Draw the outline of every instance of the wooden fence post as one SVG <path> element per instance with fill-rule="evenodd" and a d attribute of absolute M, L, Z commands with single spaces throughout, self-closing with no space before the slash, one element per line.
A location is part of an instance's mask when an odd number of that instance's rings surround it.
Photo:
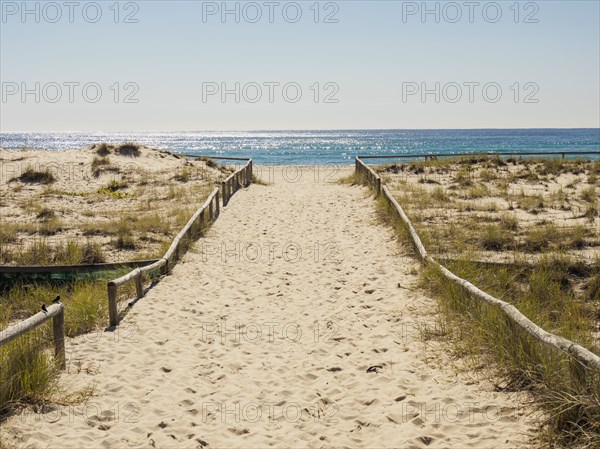
<path fill-rule="evenodd" d="M 142 298 L 144 294 L 143 289 L 143 276 L 141 272 L 139 272 L 136 277 L 135 279 L 136 289 L 137 299 L 138 299 Z"/>
<path fill-rule="evenodd" d="M 55 357 L 58 361 L 61 369 L 65 370 L 66 366 L 65 347 L 64 341 L 65 337 L 64 324 L 64 307 L 61 303 L 61 309 L 59 313 L 52 318 L 53 322 L 53 336 L 55 347 Z"/>
<path fill-rule="evenodd" d="M 218 191 L 216 192 L 215 201 L 215 207 L 216 211 L 215 219 L 219 216 L 220 212 L 220 207 L 219 200 L 220 192 Z"/>
<path fill-rule="evenodd" d="M 118 324 L 117 296 L 117 287 L 113 282 L 109 282 L 107 286 L 108 291 L 109 309 L 109 322 L 110 326 L 117 326 Z"/>
<path fill-rule="evenodd" d="M 200 214 L 199 217 L 199 232 L 201 233 L 205 226 L 206 221 L 205 217 L 205 213 L 206 209 L 203 209 Z"/>
<path fill-rule="evenodd" d="M 220 191 L 222 195 L 222 205 L 225 206 L 225 187 L 225 181 L 221 182 L 221 189 Z"/>
<path fill-rule="evenodd" d="M 223 182 L 221 182 L 222 202 L 223 206 L 226 206 L 226 184 L 223 180 Z"/>

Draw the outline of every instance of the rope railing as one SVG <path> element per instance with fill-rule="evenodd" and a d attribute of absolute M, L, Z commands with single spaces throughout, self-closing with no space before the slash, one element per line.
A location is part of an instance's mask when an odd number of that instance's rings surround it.
<path fill-rule="evenodd" d="M 51 319 L 53 320 L 53 337 L 55 349 L 55 357 L 61 369 L 66 369 L 65 346 L 64 341 L 65 337 L 64 322 L 64 306 L 57 298 L 53 304 L 47 307 L 44 306 L 42 311 L 20 322 L 0 331 L 0 347 L 35 329 Z"/>
<path fill-rule="evenodd" d="M 378 195 L 383 193 L 383 197 L 396 213 L 407 229 L 420 259 L 426 263 L 434 266 L 440 270 L 445 277 L 466 291 L 472 296 L 488 304 L 499 308 L 508 319 L 523 330 L 537 341 L 551 348 L 573 357 L 584 365 L 594 369 L 600 372 L 600 357 L 580 345 L 569 340 L 546 331 L 531 321 L 514 306 L 496 298 L 481 290 L 466 280 L 461 278 L 436 261 L 433 257 L 429 256 L 416 230 L 400 205 L 391 193 L 387 186 L 381 187 L 381 178 L 357 156 L 355 168 L 356 174 L 364 176 Z"/>
<path fill-rule="evenodd" d="M 240 188 L 249 186 L 252 181 L 252 160 L 249 158 L 243 168 L 233 173 L 223 181 L 222 180 L 221 186 L 224 208 L 228 204 L 230 199 Z"/>
<path fill-rule="evenodd" d="M 145 295 L 144 284 L 147 278 L 152 278 L 155 272 L 164 275 L 170 273 L 176 261 L 184 255 L 191 241 L 210 223 L 216 220 L 220 214 L 220 199 L 222 195 L 222 203 L 225 207 L 231 198 L 241 187 L 250 185 L 252 181 L 252 160 L 239 158 L 214 158 L 216 159 L 239 160 L 247 161 L 243 167 L 233 173 L 221 183 L 221 190 L 215 188 L 205 202 L 193 215 L 174 239 L 163 257 L 157 261 L 149 265 L 135 269 L 120 278 L 111 281 L 107 283 L 109 308 L 109 325 L 113 327 L 119 325 L 118 300 L 118 289 L 134 281 L 136 292 L 136 299 L 141 299 Z"/>
<path fill-rule="evenodd" d="M 151 274 L 158 271 L 162 276 L 168 274 L 172 269 L 176 260 L 180 258 L 184 253 L 190 241 L 192 241 L 195 235 L 209 223 L 215 220 L 220 214 L 219 199 L 220 193 L 218 188 L 215 188 L 205 202 L 194 214 L 174 239 L 169 248 L 163 257 L 157 261 L 149 265 L 135 269 L 121 277 L 108 282 L 109 322 L 110 326 L 117 326 L 119 321 L 118 308 L 118 289 L 132 282 L 135 282 L 136 294 L 137 299 L 142 298 L 145 294 L 143 286 L 147 277 L 153 277 Z"/>

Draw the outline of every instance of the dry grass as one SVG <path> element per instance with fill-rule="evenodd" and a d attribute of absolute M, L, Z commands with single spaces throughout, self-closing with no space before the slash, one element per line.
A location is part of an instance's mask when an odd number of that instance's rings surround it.
<path fill-rule="evenodd" d="M 178 231 L 179 217 L 202 204 L 214 187 L 231 170 L 209 161 L 216 170 L 201 162 L 187 160 L 181 156 L 128 143 L 117 145 L 102 143 L 73 156 L 85 161 L 72 164 L 69 172 L 60 169 L 61 165 L 51 159 L 52 153 L 43 155 L 43 159 L 36 160 L 31 166 L 38 166 L 43 162 L 49 166 L 58 167 L 56 182 L 51 185 L 12 182 L 0 210 L 1 217 L 0 244 L 0 264 L 36 264 L 59 263 L 65 259 L 62 248 L 84 237 L 84 243 L 92 243 L 102 251 L 94 251 L 102 257 L 82 258 L 114 262 L 140 259 L 140 254 L 156 254 L 165 242 L 174 237 Z M 85 182 L 69 182 L 73 175 L 82 176 Z M 60 178 L 66 175 L 68 183 Z"/>
<path fill-rule="evenodd" d="M 516 250 L 532 256 L 545 251 L 563 250 L 576 251 L 583 257 L 591 258 L 600 244 L 600 222 L 596 188 L 587 183 L 587 178 L 597 170 L 597 162 L 551 160 L 547 161 L 513 160 L 503 161 L 491 158 L 478 158 L 476 166 L 472 160 L 444 160 L 387 166 L 379 169 L 398 198 L 410 211 L 414 210 L 415 225 L 425 227 L 432 243 L 431 252 L 447 251 L 447 243 L 436 244 L 436 234 L 448 236 L 450 227 L 463 224 L 470 235 L 453 243 L 457 252 L 494 251 L 484 255 L 499 260 L 514 258 L 512 252 Z M 435 185 L 423 182 L 424 177 L 435 180 Z M 582 226 L 592 230 L 583 235 L 581 231 Z M 497 223 L 503 230 L 487 225 Z M 546 226 L 550 221 L 554 227 Z"/>
<path fill-rule="evenodd" d="M 141 153 L 140 148 L 141 148 L 139 144 L 132 142 L 126 142 L 116 146 L 114 149 L 114 152 L 121 155 L 131 157 L 139 157 Z"/>
<path fill-rule="evenodd" d="M 201 163 L 191 164 L 179 156 L 175 157 L 165 152 L 150 155 L 160 159 L 177 160 L 180 165 L 174 180 L 171 169 L 156 171 L 132 168 L 121 171 L 113 166 L 109 156 L 143 157 L 142 149 L 134 143 L 115 146 L 102 143 L 90 149 L 90 162 L 83 172 L 92 173 L 98 181 L 70 192 L 71 185 L 58 182 L 54 187 L 44 186 L 44 179 L 29 174 L 8 192 L 10 196 L 0 207 L 7 207 L 0 223 L 0 264 L 37 265 L 68 265 L 119 261 L 117 255 L 126 260 L 155 258 L 164 255 L 172 239 L 213 189 L 213 182 L 219 180 L 220 175 L 208 170 Z M 103 274 L 104 279 L 40 283 L 31 281 L 3 284 L 4 289 L 0 291 L 0 330 L 39 311 L 41 305 L 60 295 L 65 306 L 65 326 L 67 335 L 71 337 L 103 328 L 107 321 L 106 280 L 118 277 L 130 270 L 117 270 Z M 57 399 L 57 368 L 50 354 L 51 327 L 50 322 L 0 349 L 0 420 L 24 404 L 51 402 Z M 129 285 L 119 291 L 120 296 L 130 298 L 135 286 Z M 119 178 L 107 179 L 107 172 L 119 173 Z M 22 183 L 34 181 L 41 186 L 29 185 L 24 188 Z M 190 246 L 191 240 L 182 243 Z"/>
<path fill-rule="evenodd" d="M 57 243 L 52 243 L 43 237 L 36 237 L 22 246 L 12 246 L 3 245 L 0 240 L 0 264 L 14 263 L 17 265 L 72 265 L 102 263 L 107 262 L 107 258 L 102 247 L 99 243 L 91 241 L 68 240 Z"/>
<path fill-rule="evenodd" d="M 108 317 L 106 295 L 106 280 L 80 281 L 72 283 L 54 284 L 18 283 L 0 293 L 0 328 L 4 328 L 11 322 L 21 320 L 38 312 L 42 304 L 49 304 L 52 299 L 59 294 L 65 307 L 65 333 L 70 337 L 101 329 L 105 324 Z M 0 348 L 0 358 L 2 365 L 0 372 L 0 421 L 20 405 L 45 402 L 55 400 L 58 389 L 56 381 L 59 371 L 48 351 L 52 338 L 52 323 L 48 322 L 31 332 Z M 115 275 L 124 274 L 122 270 Z"/>
<path fill-rule="evenodd" d="M 483 160 L 465 170 L 464 161 L 438 161 L 394 167 L 395 175 L 389 175 L 389 167 L 382 170 L 395 187 L 396 197 L 416 226 L 426 247 L 445 259 L 449 269 L 485 291 L 516 306 L 522 313 L 546 330 L 574 341 L 600 355 L 600 342 L 597 333 L 600 315 L 600 257 L 597 250 L 599 227 L 586 225 L 578 217 L 578 207 L 585 211 L 583 202 L 595 202 L 595 189 L 579 184 L 569 194 L 565 191 L 573 179 L 587 181 L 599 163 L 561 161 L 506 161 L 496 167 L 509 167 L 513 170 L 493 176 L 490 171 L 495 161 Z M 484 366 L 495 366 L 497 389 L 527 390 L 534 394 L 546 420 L 540 434 L 543 443 L 556 447 L 598 447 L 600 443 L 600 379 L 597 373 L 584 368 L 565 355 L 544 347 L 509 322 L 500 311 L 472 297 L 433 267 L 426 267 L 422 273 L 422 285 L 439 299 L 438 328 L 447 330 L 437 337 L 447 340 L 453 353 L 464 360 L 474 369 Z M 392 222 L 402 239 L 409 241 L 405 227 L 399 224 L 384 201 L 379 200 L 380 215 L 388 223 Z M 553 207 L 563 207 L 568 203 L 572 226 L 560 226 L 555 223 Z M 439 185 L 430 189 L 419 185 L 423 176 L 435 176 Z M 496 211 L 475 201 L 489 195 L 496 199 Z M 597 256 L 585 264 L 577 254 L 579 250 L 588 250 Z M 531 220 L 513 206 L 518 200 L 537 220 Z M 484 259 L 511 262 L 491 264 L 476 262 L 484 250 Z M 553 183 L 561 185 L 555 190 L 540 188 Z M 440 189 L 451 193 L 441 202 Z M 532 265 L 531 253 L 538 255 Z"/>
<path fill-rule="evenodd" d="M 24 172 L 19 176 L 11 179 L 9 182 L 18 181 L 28 184 L 49 184 L 55 182 L 55 178 L 50 169 L 38 170 L 31 166 L 28 166 Z"/>

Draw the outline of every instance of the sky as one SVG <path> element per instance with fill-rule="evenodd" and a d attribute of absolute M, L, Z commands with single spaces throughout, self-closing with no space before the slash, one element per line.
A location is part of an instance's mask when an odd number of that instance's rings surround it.
<path fill-rule="evenodd" d="M 0 131 L 153 131 L 319 129 L 573 128 L 600 128 L 600 1 L 405 2 L 401 1 L 273 1 L 239 2 L 167 1 L 26 2 L 1 0 L 0 5 Z"/>

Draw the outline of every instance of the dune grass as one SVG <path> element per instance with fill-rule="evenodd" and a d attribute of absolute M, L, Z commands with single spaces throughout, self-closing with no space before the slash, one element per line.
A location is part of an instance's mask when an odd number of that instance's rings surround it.
<path fill-rule="evenodd" d="M 37 313 L 43 303 L 47 303 L 59 294 L 65 307 L 65 332 L 69 338 L 105 327 L 108 320 L 108 308 L 106 279 L 59 283 L 17 283 L 0 292 L 0 328 L 4 328 L 10 323 L 15 323 Z M 21 404 L 48 400 L 55 391 L 58 372 L 49 350 L 51 343 L 51 325 L 45 325 L 0 349 L 0 359 L 2 370 L 0 377 L 0 420 Z M 191 206 L 174 208 L 169 223 L 165 228 L 165 220 L 157 213 L 140 216 L 120 217 L 116 223 L 109 226 L 115 228 L 116 245 L 135 245 L 132 235 L 132 229 L 147 231 L 170 231 L 173 227 L 179 229 L 186 224 L 197 208 Z M 70 242 L 57 248 L 41 240 L 22 255 L 20 260 L 30 260 L 38 263 L 61 260 L 73 263 L 100 250 L 96 243 L 83 247 L 75 242 Z M 192 237 L 181 242 L 179 253 L 183 254 L 196 238 L 204 234 L 206 225 L 197 229 Z M 119 298 L 124 299 L 133 298 L 134 284 L 129 284 L 119 289 Z M 164 240 L 157 253 L 148 256 L 162 257 L 170 245 L 170 240 Z M 105 275 L 112 280 L 127 273 L 128 268 Z M 13 238 L 13 230 L 5 230 L 2 238 Z"/>
<path fill-rule="evenodd" d="M 4 245 L 2 237 L 0 235 L 0 264 L 12 263 L 16 265 L 72 265 L 102 263 L 108 261 L 100 244 L 96 242 L 86 241 L 82 242 L 74 239 L 68 239 L 64 241 L 56 242 L 51 241 L 44 237 L 37 237 L 22 246 L 13 246 Z"/>
<path fill-rule="evenodd" d="M 546 446 L 570 448 L 574 447 L 591 448 L 600 446 L 600 374 L 577 363 L 570 357 L 540 344 L 507 319 L 500 310 L 472 297 L 463 289 L 447 279 L 436 266 L 424 265 L 421 271 L 421 285 L 438 299 L 437 322 L 431 324 L 445 332 L 423 332 L 446 341 L 453 354 L 467 362 L 468 368 L 480 370 L 484 366 L 493 367 L 493 380 L 498 390 L 526 390 L 534 394 L 545 424 L 540 428 L 540 439 Z M 582 227 L 573 232 L 560 231 L 550 224 L 540 230 L 531 229 L 525 241 L 533 249 L 538 250 L 542 247 L 552 252 L 542 256 L 537 264 L 508 264 L 492 266 L 470 260 L 469 251 L 463 251 L 463 257 L 445 263 L 447 268 L 492 295 L 514 305 L 525 315 L 544 329 L 574 341 L 599 354 L 600 350 L 594 331 L 597 324 L 598 304 L 593 303 L 600 295 L 599 259 L 591 266 L 582 263 L 564 250 L 581 246 L 588 232 Z M 516 230 L 521 227 L 515 217 L 505 213 L 498 224 L 485 226 L 474 224 L 481 229 L 477 237 L 489 250 L 510 249 L 515 242 L 503 230 Z M 378 216 L 382 222 L 392 226 L 404 244 L 412 244 L 406 227 L 395 215 L 386 201 L 380 196 L 377 201 Z M 409 215 L 420 215 L 419 209 L 437 200 L 416 187 L 404 185 L 418 196 L 408 198 L 409 205 L 418 205 Z M 428 228 L 424 223 L 419 231 L 426 247 L 445 238 L 442 232 L 422 232 Z M 543 165 L 549 173 L 579 167 L 555 161 Z M 457 252 L 453 245 L 439 244 L 437 253 L 443 255 L 446 250 Z M 587 276 L 588 280 L 582 294 L 577 281 Z M 451 233 L 461 233 L 455 229 Z"/>
<path fill-rule="evenodd" d="M 125 142 L 118 145 L 114 148 L 115 153 L 125 156 L 134 157 L 138 157 L 142 154 L 140 150 L 141 146 L 134 142 Z"/>
<path fill-rule="evenodd" d="M 55 383 L 59 372 L 48 352 L 44 336 L 51 323 L 47 323 L 37 329 L 0 348 L 0 399 L 0 421 L 10 413 L 15 407 L 24 402 L 31 403 L 38 402 L 48 397 L 55 388 Z"/>
<path fill-rule="evenodd" d="M 170 245 L 173 238 L 212 190 L 212 184 L 194 185 L 190 183 L 183 187 L 170 186 L 164 198 L 150 198 L 100 221 L 94 214 L 83 216 L 95 218 L 80 226 L 86 239 L 67 238 L 60 240 L 47 237 L 55 234 L 66 226 L 60 219 L 64 212 L 47 207 L 43 196 L 70 194 L 46 187 L 40 196 L 27 198 L 21 204 L 23 211 L 35 217 L 35 222 L 0 222 L 0 264 L 11 263 L 21 265 L 69 265 L 107 262 L 106 244 L 136 252 L 132 259 L 150 259 L 162 257 Z M 108 321 L 107 280 L 118 278 L 131 270 L 125 269 L 104 273 L 103 279 L 59 282 L 17 282 L 0 289 L 0 330 L 39 312 L 42 303 L 48 303 L 59 294 L 65 307 L 65 330 L 68 338 L 104 328 Z M 21 405 L 54 400 L 57 386 L 56 380 L 59 373 L 52 357 L 52 324 L 48 322 L 31 332 L 0 348 L 0 421 Z M 93 170 L 101 171 L 112 170 L 109 154 L 120 154 L 133 157 L 141 155 L 139 145 L 126 143 L 118 146 L 101 144 L 94 147 L 97 155 L 92 162 Z M 85 193 L 80 196 L 96 197 L 103 195 L 124 199 L 135 194 L 126 181 L 112 181 L 97 192 Z M 185 166 L 176 176 L 179 183 L 186 183 L 193 180 L 195 174 Z M 134 298 L 135 284 L 129 284 L 119 289 L 119 297 L 124 300 Z M 158 243 L 155 249 L 144 253 L 138 250 L 144 242 Z M 152 202 L 163 200 L 171 202 L 158 211 Z M 86 238 L 92 236 L 108 237 L 101 241 Z M 190 239 L 181 243 L 186 248 L 194 242 Z M 36 178 L 36 182 L 44 183 L 43 178 Z M 195 237 L 206 230 L 198 229 Z"/>
<path fill-rule="evenodd" d="M 23 173 L 19 176 L 11 179 L 9 182 L 18 181 L 29 184 L 50 184 L 56 181 L 56 179 L 53 174 L 49 169 L 38 170 L 32 166 L 28 166 Z"/>
<path fill-rule="evenodd" d="M 106 280 L 77 281 L 70 283 L 18 283 L 0 292 L 0 328 L 5 328 L 10 323 L 16 323 L 40 311 L 41 304 L 49 304 L 57 295 L 61 295 L 61 301 L 65 306 L 65 333 L 69 338 L 103 328 L 108 320 L 108 308 L 106 286 Z M 21 404 L 32 403 L 48 400 L 56 391 L 56 381 L 59 371 L 52 356 L 52 320 L 0 348 L 0 420 Z M 122 275 L 127 270 L 117 270 L 116 275 Z"/>
<path fill-rule="evenodd" d="M 574 362 L 572 358 L 540 344 L 511 322 L 498 309 L 472 297 L 455 284 L 447 280 L 440 270 L 428 265 L 422 272 L 422 285 L 438 298 L 438 321 L 434 327 L 449 330 L 445 337 L 451 343 L 454 354 L 468 361 L 469 367 L 494 366 L 497 377 L 495 382 L 497 390 L 528 390 L 533 394 L 544 418 L 540 434 L 542 442 L 560 447 L 597 447 L 600 443 L 600 378 L 598 373 Z M 538 266 L 527 277 L 532 286 L 530 293 L 518 298 L 515 303 L 518 309 L 544 329 L 574 340 L 587 341 L 587 346 L 597 350 L 590 340 L 588 328 L 589 318 L 579 303 L 564 300 L 559 283 L 554 277 L 557 273 Z M 515 286 L 514 279 L 519 273 L 509 269 L 501 270 L 495 269 L 493 273 L 469 261 L 460 261 L 446 267 L 456 274 L 467 279 L 485 291 L 507 300 Z"/>

